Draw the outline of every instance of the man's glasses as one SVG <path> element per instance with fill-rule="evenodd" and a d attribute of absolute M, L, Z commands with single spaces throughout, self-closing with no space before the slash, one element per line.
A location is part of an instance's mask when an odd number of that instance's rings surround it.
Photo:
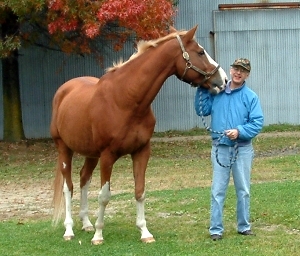
<path fill-rule="evenodd" d="M 242 73 L 248 73 L 249 71 L 241 67 L 232 67 L 232 69 L 236 72 L 240 71 L 238 72 Z"/>

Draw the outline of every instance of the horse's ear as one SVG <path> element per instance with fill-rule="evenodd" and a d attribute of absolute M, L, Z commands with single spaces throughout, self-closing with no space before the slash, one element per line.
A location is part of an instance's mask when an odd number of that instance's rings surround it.
<path fill-rule="evenodd" d="M 191 29 L 186 33 L 184 37 L 187 41 L 192 40 L 198 27 L 198 25 L 197 25 Z"/>
<path fill-rule="evenodd" d="M 178 31 L 172 26 L 170 26 L 169 29 L 169 33 L 173 33 Z"/>

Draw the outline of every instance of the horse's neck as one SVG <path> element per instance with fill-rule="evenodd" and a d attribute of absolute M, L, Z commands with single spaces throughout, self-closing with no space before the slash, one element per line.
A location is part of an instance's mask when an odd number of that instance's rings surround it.
<path fill-rule="evenodd" d="M 169 55 L 161 49 L 154 49 L 151 51 L 147 52 L 123 66 L 117 73 L 120 74 L 119 81 L 121 85 L 122 91 L 122 97 L 128 97 L 129 100 L 134 102 L 138 105 L 141 110 L 148 108 L 151 104 L 161 88 L 166 79 L 174 73 L 175 58 Z"/>

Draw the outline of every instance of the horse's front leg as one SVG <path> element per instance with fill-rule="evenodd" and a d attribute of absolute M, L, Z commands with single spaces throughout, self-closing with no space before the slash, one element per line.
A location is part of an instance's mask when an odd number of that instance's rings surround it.
<path fill-rule="evenodd" d="M 113 165 L 117 159 L 117 157 L 111 154 L 106 152 L 102 152 L 100 160 L 101 182 L 101 190 L 100 190 L 98 199 L 99 203 L 99 210 L 97 219 L 95 224 L 95 228 L 96 230 L 93 238 L 92 239 L 92 244 L 97 245 L 102 244 L 104 240 L 103 236 L 102 231 L 104 227 L 104 215 L 106 207 L 110 200 L 111 196 L 110 185 L 110 181 L 112 170 Z"/>
<path fill-rule="evenodd" d="M 88 232 L 90 231 L 94 231 L 94 228 L 88 217 L 88 191 L 91 181 L 92 173 L 98 162 L 98 158 L 86 158 L 85 161 L 84 165 L 80 172 L 80 186 L 81 190 L 80 207 L 80 211 L 79 215 L 83 225 L 81 229 Z"/>
<path fill-rule="evenodd" d="M 146 146 L 140 150 L 132 154 L 133 166 L 133 171 L 135 182 L 135 194 L 137 210 L 136 225 L 141 233 L 141 241 L 147 243 L 151 243 L 155 241 L 153 236 L 148 230 L 146 225 L 145 212 L 145 207 L 144 209 L 145 201 L 145 174 L 148 162 L 150 155 L 150 141 Z"/>

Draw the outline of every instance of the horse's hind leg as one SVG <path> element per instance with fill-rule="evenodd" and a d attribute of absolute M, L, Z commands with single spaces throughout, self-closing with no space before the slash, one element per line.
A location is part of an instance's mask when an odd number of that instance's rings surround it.
<path fill-rule="evenodd" d="M 72 217 L 72 202 L 71 202 L 73 194 L 73 185 L 71 176 L 72 166 L 72 161 L 73 153 L 66 145 L 61 139 L 56 139 L 55 142 L 58 149 L 58 167 L 63 177 L 63 192 L 65 200 L 65 222 L 64 220 L 65 231 L 64 236 L 63 236 L 65 240 L 69 240 L 73 238 L 74 237 L 73 226 L 74 225 Z"/>
<path fill-rule="evenodd" d="M 88 191 L 91 180 L 92 174 L 97 164 L 99 159 L 97 158 L 86 158 L 85 161 L 84 165 L 81 170 L 80 173 L 80 186 L 81 190 L 80 207 L 80 213 L 79 215 L 83 223 L 82 230 L 89 231 L 93 231 L 94 229 L 92 224 L 89 219 L 88 214 Z"/>

